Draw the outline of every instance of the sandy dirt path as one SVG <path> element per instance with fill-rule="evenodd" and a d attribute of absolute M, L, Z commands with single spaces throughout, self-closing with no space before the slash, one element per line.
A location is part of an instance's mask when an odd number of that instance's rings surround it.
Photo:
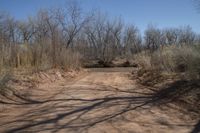
<path fill-rule="evenodd" d="M 109 68 L 105 69 L 92 69 L 86 74 L 71 82 L 66 82 L 51 84 L 39 87 L 31 91 L 31 94 L 26 103 L 12 104 L 8 104 L 9 109 L 0 113 L 0 133 L 8 132 L 9 133 L 34 133 L 38 132 L 45 133 L 89 133 L 178 133 L 190 133 L 194 127 L 195 123 L 187 114 L 187 112 L 181 111 L 175 105 L 164 103 L 156 104 L 157 99 L 152 96 L 149 89 L 136 85 L 135 80 L 130 78 L 130 71 L 133 69 L 127 68 Z"/>

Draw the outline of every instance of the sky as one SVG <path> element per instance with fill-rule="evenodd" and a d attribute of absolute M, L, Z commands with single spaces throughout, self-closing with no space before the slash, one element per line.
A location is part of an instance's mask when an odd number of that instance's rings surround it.
<path fill-rule="evenodd" d="M 147 28 L 148 24 L 153 24 L 159 28 L 174 27 L 178 27 L 188 25 L 192 27 L 195 32 L 200 33 L 200 14 L 195 7 L 194 0 L 76 0 L 81 6 L 84 11 L 99 10 L 103 12 L 108 14 L 108 16 L 117 17 L 121 17 L 124 21 L 124 23 L 129 24 L 135 24 L 140 30 L 143 33 L 146 28 Z M 18 20 L 23 20 L 27 18 L 27 16 L 34 16 L 40 8 L 49 8 L 63 6 L 70 0 L 0 0 L 0 11 L 3 11 L 7 12 Z"/>

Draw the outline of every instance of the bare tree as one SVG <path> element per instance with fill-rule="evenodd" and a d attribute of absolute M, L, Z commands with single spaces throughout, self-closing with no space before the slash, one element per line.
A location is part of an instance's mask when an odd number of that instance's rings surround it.
<path fill-rule="evenodd" d="M 124 37 L 123 42 L 124 40 L 125 53 L 128 54 L 134 54 L 140 51 L 141 43 L 142 39 L 141 41 L 141 35 L 140 37 L 139 31 L 137 27 L 133 25 L 129 26 L 125 29 Z"/>
<path fill-rule="evenodd" d="M 187 26 L 180 28 L 179 43 L 180 44 L 185 45 L 189 45 L 194 44 L 195 37 L 195 33 L 193 32 L 191 27 L 190 26 Z"/>
<path fill-rule="evenodd" d="M 31 39 L 36 31 L 34 23 L 31 19 L 30 17 L 29 20 L 25 22 L 26 21 L 20 21 L 18 22 L 18 26 L 19 34 L 23 35 L 22 36 L 22 40 L 24 44 L 26 44 L 30 43 Z"/>
<path fill-rule="evenodd" d="M 93 15 L 85 16 L 84 15 L 80 7 L 77 2 L 71 2 L 70 4 L 69 2 L 65 9 L 57 9 L 57 18 L 60 23 L 62 28 L 63 42 L 66 46 L 67 49 L 71 44 L 71 47 L 73 47 L 73 42 L 74 40 L 78 35 L 83 28 L 90 20 L 92 16 Z"/>
<path fill-rule="evenodd" d="M 165 43 L 168 45 L 174 45 L 178 43 L 179 30 L 176 28 L 168 28 L 164 30 L 163 33 L 165 37 Z"/>
<path fill-rule="evenodd" d="M 157 49 L 161 44 L 161 39 L 162 35 L 160 30 L 151 25 L 150 24 L 145 32 L 145 37 L 144 37 L 147 48 L 151 50 L 152 51 Z"/>
<path fill-rule="evenodd" d="M 17 24 L 13 17 L 12 17 L 8 14 L 4 16 L 6 17 L 5 18 L 3 24 L 3 28 L 4 32 L 3 30 L 5 44 L 3 45 L 5 45 L 4 50 L 8 52 L 9 57 L 8 61 L 10 66 L 13 66 L 18 67 L 20 64 L 18 54 L 17 37 L 18 36 L 17 31 Z"/>
<path fill-rule="evenodd" d="M 114 19 L 113 23 L 110 24 L 114 27 L 112 27 L 112 33 L 114 38 L 113 42 L 115 46 L 116 44 L 116 48 L 117 52 L 116 50 L 117 53 L 115 53 L 121 55 L 122 53 L 122 42 L 123 44 L 122 40 L 122 36 L 123 26 L 122 21 L 120 18 L 115 20 Z"/>
<path fill-rule="evenodd" d="M 58 40 L 58 32 L 59 32 L 58 28 L 59 24 L 56 18 L 55 10 L 50 10 L 48 11 L 44 11 L 43 13 L 45 22 L 48 28 L 50 39 L 51 37 L 51 54 L 53 67 L 56 67 L 57 65 L 57 63 L 56 56 L 59 43 Z"/>
<path fill-rule="evenodd" d="M 85 31 L 87 35 L 88 41 L 94 57 L 99 60 L 102 64 L 106 65 L 110 63 L 118 54 L 119 56 L 122 47 L 121 42 L 122 44 L 122 39 L 121 41 L 122 35 L 122 25 L 121 20 L 117 20 L 113 21 L 108 20 L 105 14 L 97 13 L 94 20 L 85 28 Z"/>

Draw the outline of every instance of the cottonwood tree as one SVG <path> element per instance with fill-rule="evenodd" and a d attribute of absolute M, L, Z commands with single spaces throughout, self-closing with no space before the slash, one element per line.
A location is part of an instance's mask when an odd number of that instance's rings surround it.
<path fill-rule="evenodd" d="M 4 40 L 5 41 L 4 44 L 5 48 L 3 52 L 7 52 L 6 58 L 7 58 L 8 63 L 4 63 L 11 66 L 13 66 L 18 67 L 20 64 L 18 56 L 18 52 L 17 39 L 18 34 L 17 33 L 17 23 L 14 19 L 14 18 L 7 14 L 6 16 L 5 14 L 5 17 L 2 26 L 3 24 L 3 28 Z"/>
<path fill-rule="evenodd" d="M 57 9 L 57 16 L 56 16 L 59 22 L 62 29 L 62 32 L 63 42 L 67 49 L 70 45 L 73 48 L 75 38 L 77 37 L 80 32 L 84 27 L 91 19 L 92 17 L 92 15 L 84 16 L 84 15 L 79 5 L 75 2 L 70 2 L 72 3 L 68 3 L 68 4 L 65 8 L 61 9 Z"/>
<path fill-rule="evenodd" d="M 190 26 L 187 26 L 180 28 L 179 40 L 179 44 L 184 45 L 189 45 L 194 44 L 195 37 L 195 33 L 193 32 L 191 27 Z"/>
<path fill-rule="evenodd" d="M 23 43 L 27 45 L 29 43 L 30 43 L 31 40 L 36 31 L 36 28 L 34 23 L 31 19 L 30 17 L 28 20 L 29 21 L 19 21 L 17 25 L 18 26 L 19 34 L 21 34 L 21 38 Z"/>
<path fill-rule="evenodd" d="M 5 22 L 4 24 L 5 21 L 5 17 L 3 13 L 0 13 L 0 68 L 1 70 L 1 66 L 4 64 L 4 60 L 5 56 L 4 58 L 5 44 L 5 38 L 7 38 L 5 35 L 5 31 L 4 26 Z"/>
<path fill-rule="evenodd" d="M 55 10 L 45 10 L 47 11 L 43 11 L 43 15 L 46 26 L 47 24 L 48 29 L 49 33 L 48 31 L 51 41 L 51 51 L 52 63 L 53 67 L 56 67 L 57 65 L 57 60 L 56 58 L 57 54 L 57 50 L 59 47 L 58 37 L 59 29 L 58 30 L 59 23 L 56 17 L 57 17 L 57 13 L 56 15 L 57 11 Z"/>
<path fill-rule="evenodd" d="M 48 64 L 47 59 L 48 61 L 47 57 L 48 59 L 50 56 L 52 61 L 52 56 L 51 58 L 52 52 L 52 46 L 51 41 L 52 43 L 51 35 L 52 35 L 50 31 L 49 25 L 47 23 L 47 11 L 43 10 L 40 10 L 34 18 L 32 18 L 31 22 L 31 26 L 33 23 L 34 28 L 32 28 L 34 33 L 31 40 L 33 41 L 32 48 L 32 54 L 33 58 L 32 61 L 32 65 L 37 66 L 45 63 Z"/>
<path fill-rule="evenodd" d="M 118 19 L 112 20 L 114 21 L 110 24 L 113 26 L 111 31 L 112 31 L 114 41 L 113 39 L 114 46 L 115 44 L 116 46 L 116 54 L 118 55 L 122 55 L 122 42 L 123 44 L 122 40 L 122 36 L 123 26 L 124 26 L 121 19 L 121 18 Z"/>
<path fill-rule="evenodd" d="M 165 38 L 165 44 L 170 45 L 174 45 L 178 43 L 179 30 L 176 28 L 168 28 L 164 30 L 163 29 L 163 33 Z"/>
<path fill-rule="evenodd" d="M 139 52 L 141 48 L 141 41 L 142 43 L 141 37 L 139 31 L 137 27 L 133 25 L 132 25 L 130 26 L 129 26 L 125 29 L 123 41 L 124 42 L 125 54 L 130 55 L 131 53 L 131 55 Z"/>
<path fill-rule="evenodd" d="M 162 37 L 161 30 L 151 25 L 149 25 L 145 32 L 145 38 L 144 36 L 145 42 L 145 43 L 148 49 L 152 51 L 156 50 L 162 43 L 160 42 L 162 42 L 161 39 Z"/>
<path fill-rule="evenodd" d="M 110 63 L 119 53 L 121 46 L 121 40 L 122 24 L 120 20 L 111 21 L 107 19 L 108 18 L 104 15 L 99 13 L 100 14 L 96 14 L 95 18 L 85 29 L 86 34 L 88 39 L 89 45 L 92 50 L 93 56 L 97 59 L 103 64 L 106 65 Z"/>
<path fill-rule="evenodd" d="M 39 42 L 37 43 L 45 41 L 49 36 L 49 28 L 46 22 L 46 11 L 44 11 L 40 10 L 37 14 L 37 16 L 35 18 L 35 27 L 36 25 L 35 29 L 36 27 L 35 36 L 35 41 Z"/>

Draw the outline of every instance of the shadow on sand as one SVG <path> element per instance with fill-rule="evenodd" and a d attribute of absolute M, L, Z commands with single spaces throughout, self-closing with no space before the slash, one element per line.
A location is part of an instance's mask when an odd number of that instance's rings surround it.
<path fill-rule="evenodd" d="M 95 91 L 109 91 L 114 91 L 118 93 L 126 93 L 127 95 L 116 96 L 110 95 L 103 97 L 88 99 L 68 98 L 70 99 L 49 99 L 41 101 L 25 98 L 19 95 L 15 94 L 15 95 L 20 101 L 7 102 L 1 101 L 1 103 L 8 105 L 20 106 L 20 107 L 28 109 L 22 114 L 17 116 L 15 120 L 7 122 L 1 122 L 1 127 L 7 127 L 7 133 L 20 132 L 38 132 L 42 131 L 53 132 L 58 132 L 62 130 L 72 131 L 77 132 L 86 132 L 91 128 L 96 125 L 100 123 L 111 121 L 115 118 L 123 119 L 123 114 L 130 111 L 142 109 L 148 109 L 154 106 L 160 106 L 165 105 L 174 101 L 178 99 L 185 94 L 191 91 L 191 84 L 188 85 L 185 81 L 178 81 L 172 84 L 165 88 L 157 90 L 152 91 L 148 93 L 143 93 L 135 91 L 122 91 L 115 88 L 106 89 L 100 88 L 95 88 Z M 200 122 L 196 124 L 196 125 L 191 133 L 196 133 L 200 131 L 199 126 L 200 126 Z M 186 89 L 180 89 L 187 85 L 187 86 Z M 194 87 L 199 87 L 198 85 Z"/>

